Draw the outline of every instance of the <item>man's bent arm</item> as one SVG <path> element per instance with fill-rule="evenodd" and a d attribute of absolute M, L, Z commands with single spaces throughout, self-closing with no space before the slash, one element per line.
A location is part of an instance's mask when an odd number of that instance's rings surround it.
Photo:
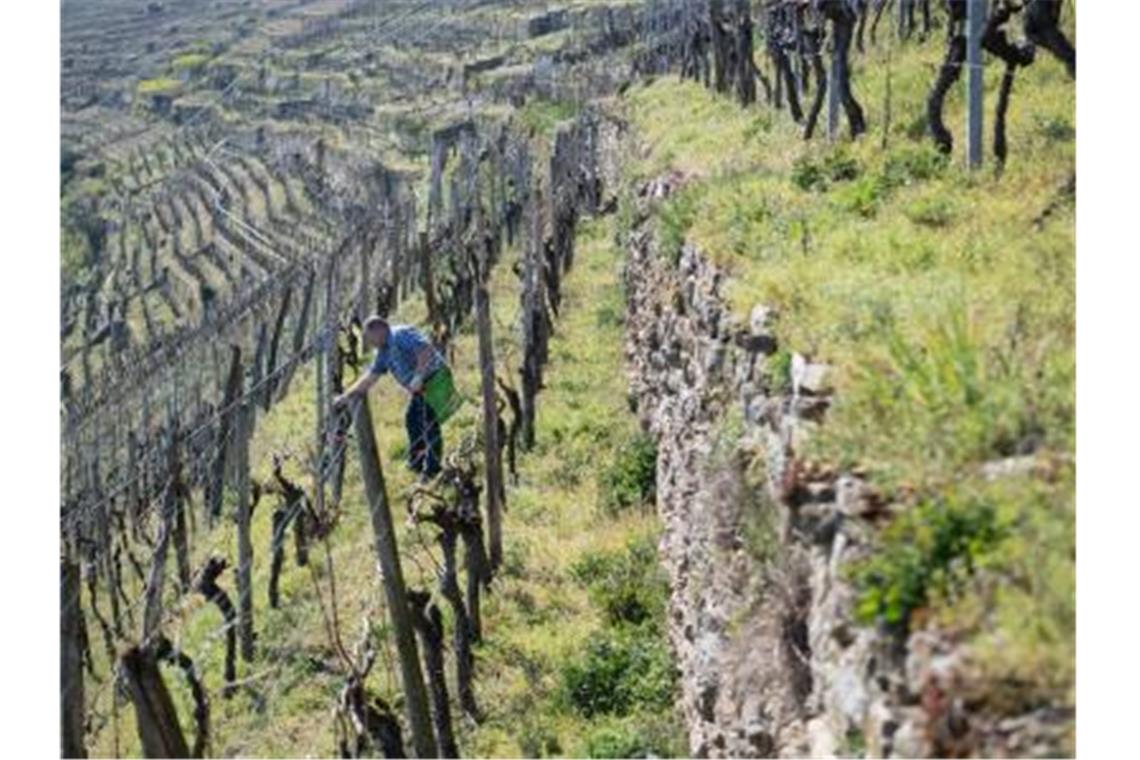
<path fill-rule="evenodd" d="M 362 396 L 378 381 L 380 375 L 369 370 L 363 374 L 343 393 L 336 399 L 335 403 L 339 404 L 347 401 L 353 397 Z"/>

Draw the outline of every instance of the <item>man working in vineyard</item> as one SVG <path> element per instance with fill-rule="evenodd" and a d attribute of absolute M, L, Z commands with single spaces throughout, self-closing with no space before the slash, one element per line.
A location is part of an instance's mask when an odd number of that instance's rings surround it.
<path fill-rule="evenodd" d="M 341 408 L 352 398 L 364 396 L 383 374 L 390 371 L 395 378 L 411 395 L 404 415 L 408 438 L 409 467 L 425 481 L 437 474 L 441 467 L 443 442 L 440 426 L 462 403 L 456 391 L 450 370 L 444 358 L 419 330 L 409 325 L 391 325 L 381 316 L 371 316 L 363 324 L 362 341 L 365 348 L 376 348 L 375 357 L 368 370 L 334 401 L 334 407 Z"/>

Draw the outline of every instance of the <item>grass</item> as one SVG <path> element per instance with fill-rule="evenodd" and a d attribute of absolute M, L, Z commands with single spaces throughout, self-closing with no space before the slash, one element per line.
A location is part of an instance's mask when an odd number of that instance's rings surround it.
<path fill-rule="evenodd" d="M 173 95 L 181 92 L 183 85 L 180 80 L 168 78 L 155 78 L 142 80 L 138 84 L 137 91 L 140 96 Z"/>
<path fill-rule="evenodd" d="M 974 645 L 995 693 L 1016 682 L 1022 699 L 1071 701 L 1074 674 L 1073 551 L 1074 351 L 1074 226 L 1072 202 L 1042 225 L 1035 221 L 1074 173 L 1074 88 L 1060 64 L 1046 56 L 1019 75 L 1009 116 L 1010 161 L 1001 175 L 990 167 L 972 174 L 962 167 L 963 104 L 958 86 L 948 99 L 946 121 L 958 135 L 958 151 L 948 162 L 931 148 L 919 118 L 942 46 L 932 44 L 896 52 L 892 74 L 893 126 L 883 135 L 886 58 L 881 50 L 856 59 L 854 84 L 872 131 L 856 143 L 804 142 L 786 113 L 744 108 L 697 85 L 668 77 L 626 93 L 625 107 L 644 145 L 632 175 L 643 180 L 671 170 L 682 174 L 682 188 L 654 210 L 659 254 L 674 261 L 683 241 L 697 246 L 727 270 L 729 306 L 744 320 L 756 302 L 777 308 L 780 353 L 768 368 L 772 387 L 785 385 L 789 351 L 797 351 L 833 365 L 837 394 L 829 415 L 801 453 L 823 464 L 865 472 L 882 495 L 912 509 L 881 537 L 879 552 L 858 577 L 867 619 L 909 620 L 952 619 Z M 1044 465 L 998 486 L 981 477 L 983 462 L 1028 455 Z M 987 119 L 991 118 L 998 76 L 987 77 Z M 978 515 L 992 515 L 1003 530 L 984 528 Z M 978 571 L 959 573 L 963 562 Z"/>
<path fill-rule="evenodd" d="M 174 57 L 171 61 L 171 69 L 176 72 L 183 71 L 200 70 L 210 59 L 209 55 L 201 53 L 194 52 L 184 54 Z"/>
<path fill-rule="evenodd" d="M 575 118 L 578 112 L 578 106 L 572 102 L 559 100 L 551 100 L 539 97 L 533 97 L 523 106 L 516 111 L 517 116 L 522 126 L 532 134 L 547 138 L 551 136 L 559 123 Z"/>
<path fill-rule="evenodd" d="M 484 643 L 476 649 L 476 696 L 487 717 L 479 726 L 455 719 L 461 751 L 472 756 L 590 755 L 617 746 L 672 753 L 683 752 L 665 676 L 671 666 L 665 640 L 662 590 L 647 597 L 636 585 L 648 572 L 644 564 L 628 566 L 629 592 L 644 605 L 638 633 L 613 627 L 597 588 L 581 578 L 580 569 L 628 546 L 652 547 L 658 523 L 650 511 L 629 509 L 611 517 L 602 510 L 597 464 L 611 460 L 637 429 L 626 403 L 626 383 L 621 368 L 621 322 L 605 315 L 622 311 L 619 256 L 612 245 L 612 224 L 607 220 L 581 224 L 575 268 L 565 281 L 563 314 L 551 343 L 546 389 L 539 399 L 537 449 L 520 455 L 520 483 L 508 489 L 504 569 L 483 605 Z M 265 497 L 253 518 L 255 618 L 259 652 L 254 664 L 239 663 L 237 676 L 249 685 L 230 700 L 221 699 L 223 651 L 220 614 L 197 595 L 167 602 L 177 611 L 165 630 L 193 658 L 211 695 L 214 755 L 297 756 L 332 754 L 335 740 L 331 710 L 344 679 L 325 630 L 310 570 L 294 566 L 290 550 L 281 579 L 281 609 L 271 611 L 266 603 L 272 497 Z M 352 648 L 370 619 L 381 651 L 368 686 L 401 712 L 393 649 L 383 628 L 384 608 L 360 477 L 352 447 L 343 500 L 344 513 L 330 543 L 337 591 L 337 610 L 344 641 Z M 412 478 L 403 466 L 403 394 L 388 380 L 372 392 L 373 418 L 409 587 L 434 589 L 437 551 L 429 533 L 404 526 L 404 497 Z M 650 669 L 637 679 L 621 714 L 582 712 L 567 698 L 565 666 L 591 642 L 618 642 Z M 313 373 L 307 369 L 298 374 L 288 396 L 259 422 L 251 453 L 255 480 L 268 480 L 272 453 L 293 452 L 285 473 L 308 486 L 302 463 L 315 434 Z M 516 334 L 517 284 L 507 261 L 496 268 L 492 285 L 497 358 L 502 376 L 511 376 L 520 359 Z M 201 518 L 193 543 L 195 568 L 212 552 L 237 560 L 229 521 L 206 533 Z M 472 400 L 478 397 L 475 338 L 468 329 L 458 336 L 455 369 L 460 390 Z M 458 413 L 444 431 L 448 447 L 478 430 L 478 419 L 473 402 Z M 188 737 L 191 733 L 189 692 L 175 670 L 166 675 Z M 140 755 L 130 706 L 120 709 L 119 753 Z M 116 750 L 114 725 L 108 720 L 93 734 L 92 751 L 106 756 Z M 329 584 L 324 547 L 315 548 L 309 559 L 327 601 Z M 107 682 L 91 689 L 98 713 L 109 715 Z M 423 305 L 410 301 L 397 318 L 418 323 Z M 237 598 L 231 570 L 220 581 Z M 95 651 L 101 652 L 101 640 L 93 630 Z"/>

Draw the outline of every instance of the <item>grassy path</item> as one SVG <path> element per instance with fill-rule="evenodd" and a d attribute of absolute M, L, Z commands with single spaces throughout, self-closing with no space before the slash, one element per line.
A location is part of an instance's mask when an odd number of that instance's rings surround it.
<path fill-rule="evenodd" d="M 456 717 L 461 751 L 466 755 L 583 754 L 597 737 L 636 735 L 648 720 L 658 735 L 670 733 L 671 716 L 638 709 L 626 717 L 585 717 L 571 707 L 562 687 L 564 665 L 578 654 L 592 633 L 607 625 L 571 569 L 578 563 L 655 535 L 657 520 L 649 508 L 606 517 L 599 508 L 599 473 L 636 432 L 636 422 L 627 407 L 622 348 L 620 257 L 612 242 L 611 220 L 585 222 L 581 229 L 575 268 L 566 279 L 563 312 L 551 342 L 546 390 L 540 396 L 536 450 L 519 454 L 520 483 L 509 486 L 505 524 L 505 566 L 484 606 L 484 643 L 476 649 L 476 695 L 486 717 L 479 727 Z M 268 608 L 270 521 L 276 497 L 264 497 L 253 518 L 255 615 L 258 655 L 253 664 L 238 663 L 238 676 L 247 686 L 231 699 L 221 699 L 223 648 L 220 614 L 196 595 L 180 601 L 167 634 L 194 659 L 211 695 L 212 755 L 309 756 L 332 753 L 336 744 L 331 710 L 344 678 L 325 629 L 316 584 L 327 604 L 330 582 L 324 547 L 311 552 L 311 569 L 295 566 L 290 545 L 280 584 L 282 604 L 277 611 Z M 383 604 L 354 444 L 350 443 L 341 521 L 329 542 L 342 640 L 351 650 L 369 622 L 378 641 L 386 642 Z M 376 430 L 409 588 L 434 588 L 437 550 L 430 530 L 416 530 L 403 523 L 411 474 L 404 468 L 403 391 L 387 378 L 371 395 Z M 286 474 L 307 487 L 304 462 L 315 432 L 313 372 L 310 368 L 296 376 L 290 395 L 259 422 L 252 452 L 255 479 L 268 482 L 273 454 L 287 453 Z M 496 355 L 500 377 L 514 377 L 519 360 L 517 329 L 518 283 L 509 266 L 515 254 L 509 251 L 496 269 L 492 285 Z M 457 335 L 455 371 L 461 391 L 472 400 L 448 425 L 444 436 L 449 449 L 479 428 L 476 340 L 472 330 Z M 233 527 L 229 522 L 194 537 L 195 568 L 214 552 L 237 562 Z M 368 686 L 401 711 L 393 647 L 384 643 Z M 131 708 L 120 709 L 118 752 L 139 755 Z M 167 675 L 188 735 L 192 732 L 189 692 L 176 673 Z M 110 720 L 94 733 L 93 750 L 101 755 L 115 752 L 115 730 Z M 420 323 L 423 305 L 409 302 L 395 320 Z M 101 712 L 109 714 L 109 689 L 104 685 L 91 690 Z M 237 597 L 231 570 L 222 576 L 222 586 Z"/>

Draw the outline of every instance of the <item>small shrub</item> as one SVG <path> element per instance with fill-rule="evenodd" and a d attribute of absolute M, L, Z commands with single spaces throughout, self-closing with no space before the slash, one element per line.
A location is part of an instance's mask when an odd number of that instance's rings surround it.
<path fill-rule="evenodd" d="M 587 588 L 591 603 L 604 612 L 610 625 L 655 623 L 663 617 L 668 588 L 658 562 L 656 548 L 649 537 L 632 541 L 621 551 L 587 553 L 571 567 L 571 575 Z"/>
<path fill-rule="evenodd" d="M 585 718 L 606 714 L 625 716 L 637 710 L 662 710 L 673 704 L 676 679 L 676 672 L 668 646 L 660 633 L 649 627 L 625 626 L 598 631 L 589 637 L 582 653 L 565 664 L 561 670 L 563 692 L 570 706 Z"/>
<path fill-rule="evenodd" d="M 603 727 L 594 731 L 587 736 L 585 743 L 586 756 L 590 758 L 644 758 L 657 755 L 646 744 L 643 736 L 637 730 L 624 727 Z"/>
<path fill-rule="evenodd" d="M 651 503 L 655 498 L 657 453 L 655 444 L 647 434 L 637 434 L 616 450 L 613 461 L 600 475 L 599 489 L 601 510 L 612 516 L 630 508 Z"/>
<path fill-rule="evenodd" d="M 996 510 L 988 503 L 972 501 L 960 504 L 950 500 L 924 502 L 899 517 L 884 531 L 879 551 L 854 569 L 854 580 L 861 593 L 856 614 L 865 624 L 880 620 L 897 629 L 907 630 L 912 612 L 927 605 L 932 593 L 946 594 L 972 573 L 978 560 L 1002 540 L 1007 530 L 998 522 Z"/>

